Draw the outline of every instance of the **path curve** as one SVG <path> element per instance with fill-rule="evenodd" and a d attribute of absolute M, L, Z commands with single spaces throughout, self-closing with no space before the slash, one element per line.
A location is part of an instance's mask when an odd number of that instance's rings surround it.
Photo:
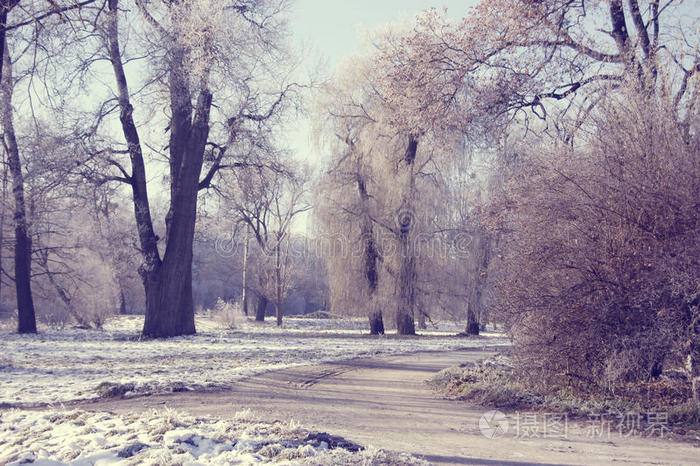
<path fill-rule="evenodd" d="M 567 439 L 537 438 L 527 439 L 517 438 L 512 429 L 500 438 L 490 439 L 482 436 L 478 422 L 486 410 L 463 402 L 442 399 L 423 382 L 443 368 L 487 357 L 490 353 L 482 350 L 462 351 L 417 353 L 355 360 L 311 366 L 301 366 L 267 373 L 236 383 L 231 390 L 207 393 L 188 392 L 120 400 L 110 400 L 79 404 L 83 409 L 128 412 L 149 410 L 165 406 L 200 416 L 228 417 L 243 409 L 249 409 L 263 420 L 293 420 L 307 428 L 329 432 L 359 443 L 389 450 L 408 452 L 436 464 L 520 465 L 527 464 L 698 464 L 700 449 L 689 443 L 673 442 L 661 439 L 633 438 L 590 439 L 583 428 L 570 423 Z"/>

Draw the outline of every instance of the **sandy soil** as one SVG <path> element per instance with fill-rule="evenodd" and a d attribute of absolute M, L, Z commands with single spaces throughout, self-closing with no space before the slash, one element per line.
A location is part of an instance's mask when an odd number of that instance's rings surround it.
<path fill-rule="evenodd" d="M 423 382 L 439 370 L 462 362 L 482 359 L 489 354 L 482 350 L 422 353 L 354 360 L 338 363 L 291 368 L 253 377 L 236 384 L 232 390 L 210 393 L 181 393 L 123 400 L 110 400 L 79 404 L 82 409 L 122 412 L 142 411 L 164 406 L 197 415 L 228 417 L 247 407 L 264 420 L 294 420 L 309 428 L 325 431 L 365 445 L 410 453 L 436 464 L 518 465 L 527 464 L 700 464 L 700 448 L 696 445 L 655 438 L 623 437 L 614 432 L 611 437 L 591 437 L 589 428 L 568 421 L 566 437 L 535 432 L 535 438 L 525 438 L 520 428 L 516 428 L 515 413 L 508 413 L 509 429 L 503 434 L 488 438 L 481 433 L 479 422 L 487 409 L 461 402 L 443 399 Z"/>

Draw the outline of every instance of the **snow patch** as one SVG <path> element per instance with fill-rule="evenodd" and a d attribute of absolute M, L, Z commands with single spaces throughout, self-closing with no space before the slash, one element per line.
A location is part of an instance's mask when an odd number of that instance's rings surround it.
<path fill-rule="evenodd" d="M 86 465 L 141 464 L 248 464 L 273 462 L 283 464 L 428 464 L 405 454 L 397 454 L 369 448 L 355 451 L 345 448 L 341 444 L 355 445 L 341 438 L 335 437 L 337 445 L 330 448 L 326 442 L 318 442 L 313 439 L 329 435 L 309 432 L 292 423 L 265 423 L 248 419 L 250 415 L 236 416 L 230 420 L 211 418 L 197 418 L 167 409 L 142 414 L 122 415 L 77 411 L 27 411 L 13 410 L 0 412 L 0 464 L 16 465 L 32 462 L 39 465 L 59 465 L 63 464 Z"/>

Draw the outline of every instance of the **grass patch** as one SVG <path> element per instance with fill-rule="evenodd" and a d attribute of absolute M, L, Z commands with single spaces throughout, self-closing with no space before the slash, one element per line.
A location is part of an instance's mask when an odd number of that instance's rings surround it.
<path fill-rule="evenodd" d="M 691 400 L 684 403 L 674 406 L 669 407 L 668 410 L 669 419 L 672 423 L 693 427 L 700 428 L 700 403 Z"/>
<path fill-rule="evenodd" d="M 519 379 L 515 370 L 506 366 L 487 364 L 477 364 L 449 368 L 440 372 L 428 382 L 435 388 L 450 398 L 468 401 L 484 406 L 509 411 L 535 411 L 565 414 L 572 419 L 590 419 L 600 415 L 615 415 L 625 413 L 639 413 L 641 422 L 645 422 L 647 413 L 666 413 L 670 430 L 683 435 L 687 434 L 700 438 L 700 403 L 688 399 L 689 392 L 682 381 L 675 379 L 661 379 L 649 382 L 631 384 L 616 388 L 614 393 L 589 393 L 576 392 L 571 389 L 557 389 L 545 390 L 533 387 Z"/>

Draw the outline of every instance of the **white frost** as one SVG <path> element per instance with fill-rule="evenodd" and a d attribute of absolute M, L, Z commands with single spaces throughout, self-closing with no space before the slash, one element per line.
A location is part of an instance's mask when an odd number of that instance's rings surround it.
<path fill-rule="evenodd" d="M 281 330 L 273 324 L 257 325 L 251 322 L 234 331 L 220 329 L 212 319 L 198 316 L 197 327 L 200 334 L 164 340 L 138 340 L 143 317 L 127 316 L 108 321 L 104 331 L 71 329 L 44 331 L 37 335 L 17 335 L 8 330 L 0 333 L 0 402 L 10 406 L 28 403 L 54 403 L 98 397 L 96 389 L 100 383 L 133 384 L 133 390 L 126 396 L 147 392 L 165 392 L 173 390 L 198 390 L 223 387 L 248 376 L 286 367 L 381 354 L 392 354 L 425 350 L 443 350 L 507 343 L 505 338 L 498 336 L 480 339 L 468 339 L 453 337 L 460 329 L 453 326 L 427 332 L 421 338 L 368 337 L 364 320 L 345 320 L 289 318 Z"/>

